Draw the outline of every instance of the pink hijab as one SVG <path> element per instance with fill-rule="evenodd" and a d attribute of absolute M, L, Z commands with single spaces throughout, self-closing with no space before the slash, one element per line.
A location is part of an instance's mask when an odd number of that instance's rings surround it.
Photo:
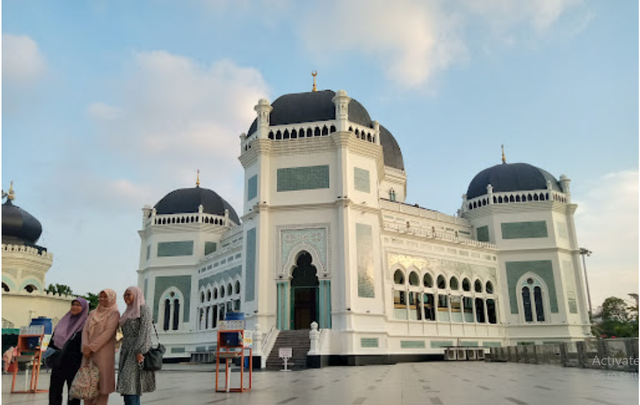
<path fill-rule="evenodd" d="M 120 326 L 124 325 L 125 322 L 130 319 L 135 319 L 140 317 L 140 307 L 145 304 L 144 296 L 142 291 L 139 287 L 135 286 L 131 286 L 125 291 L 128 291 L 134 295 L 134 299 L 130 306 L 129 304 L 125 311 L 122 315 L 120 319 Z"/>
<path fill-rule="evenodd" d="M 81 313 L 75 316 L 71 314 L 71 311 L 67 312 L 58 323 L 55 329 L 55 337 L 54 342 L 57 347 L 61 349 L 74 334 L 82 329 L 88 317 L 89 309 L 89 304 L 84 298 L 78 297 L 71 302 L 77 302 L 81 305 L 82 309 Z"/>
<path fill-rule="evenodd" d="M 117 298 L 117 293 L 113 290 L 109 289 L 105 289 L 100 292 L 104 292 L 108 298 L 108 302 L 106 306 L 100 305 L 90 313 L 86 324 L 89 331 L 89 338 L 93 335 L 96 325 L 103 323 L 109 315 L 116 311 L 119 317 L 119 312 L 116 300 Z"/>

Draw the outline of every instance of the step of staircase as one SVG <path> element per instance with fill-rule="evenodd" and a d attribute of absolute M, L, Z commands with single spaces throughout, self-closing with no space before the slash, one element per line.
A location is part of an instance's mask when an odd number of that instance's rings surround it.
<path fill-rule="evenodd" d="M 294 370 L 305 369 L 307 354 L 310 348 L 309 330 L 287 330 L 280 331 L 275 343 L 267 359 L 266 366 L 267 369 L 278 370 L 284 368 L 284 362 L 279 356 L 279 348 L 292 348 L 292 358 L 288 360 L 288 368 Z"/>

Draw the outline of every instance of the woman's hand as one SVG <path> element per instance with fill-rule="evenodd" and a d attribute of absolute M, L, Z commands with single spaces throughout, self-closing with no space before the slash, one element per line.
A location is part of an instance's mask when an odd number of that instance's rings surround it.
<path fill-rule="evenodd" d="M 144 360 L 144 355 L 140 354 L 139 352 L 137 355 L 136 353 L 136 359 L 138 363 L 142 363 Z"/>
<path fill-rule="evenodd" d="M 84 349 L 83 347 L 83 355 L 85 359 L 89 359 L 92 353 L 90 349 L 85 347 Z"/>

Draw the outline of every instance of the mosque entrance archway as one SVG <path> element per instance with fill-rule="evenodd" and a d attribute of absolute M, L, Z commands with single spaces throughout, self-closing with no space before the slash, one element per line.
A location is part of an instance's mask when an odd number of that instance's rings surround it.
<path fill-rule="evenodd" d="M 310 329 L 311 322 L 318 322 L 319 316 L 319 307 L 318 303 L 319 295 L 319 281 L 316 268 L 312 263 L 312 257 L 307 251 L 302 251 L 298 256 L 295 266 L 292 273 L 291 286 L 291 304 L 290 329 Z"/>

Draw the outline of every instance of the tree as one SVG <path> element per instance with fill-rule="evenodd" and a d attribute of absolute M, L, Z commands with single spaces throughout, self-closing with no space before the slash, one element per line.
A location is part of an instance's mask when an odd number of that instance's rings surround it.
<path fill-rule="evenodd" d="M 100 295 L 89 292 L 82 298 L 84 298 L 88 301 L 90 310 L 97 308 L 98 304 L 99 296 Z"/>
<path fill-rule="evenodd" d="M 638 306 L 629 306 L 623 299 L 616 297 L 609 297 L 602 303 L 600 315 L 601 320 L 593 325 L 594 333 L 599 336 L 604 337 L 638 337 Z"/>
<path fill-rule="evenodd" d="M 68 285 L 56 284 L 49 284 L 45 291 L 51 293 L 63 295 L 73 295 L 73 291 L 72 290 Z"/>

